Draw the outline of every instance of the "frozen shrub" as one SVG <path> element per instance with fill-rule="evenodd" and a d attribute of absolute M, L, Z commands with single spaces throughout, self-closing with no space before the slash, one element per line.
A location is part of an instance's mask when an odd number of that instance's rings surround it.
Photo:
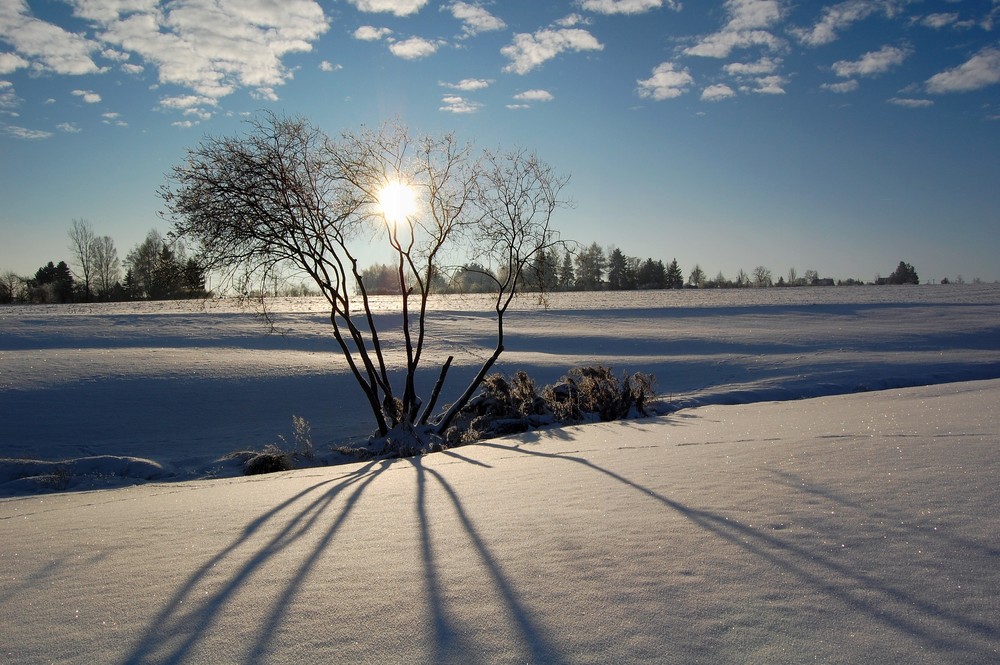
<path fill-rule="evenodd" d="M 638 416 L 647 416 L 646 405 L 655 394 L 653 387 L 655 380 L 652 375 L 636 373 L 631 376 L 623 374 L 620 382 L 610 368 L 599 365 L 572 369 L 560 382 L 545 389 L 542 394 L 548 409 L 559 422 L 579 422 L 592 413 L 604 422 L 629 417 L 634 406 Z"/>
<path fill-rule="evenodd" d="M 277 447 L 273 445 L 267 445 L 263 451 L 252 456 L 244 464 L 244 475 L 256 475 L 291 470 L 292 464 L 288 454 Z"/>

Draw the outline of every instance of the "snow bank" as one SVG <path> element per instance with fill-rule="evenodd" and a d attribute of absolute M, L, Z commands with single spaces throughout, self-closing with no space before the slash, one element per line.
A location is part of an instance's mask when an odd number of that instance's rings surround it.
<path fill-rule="evenodd" d="M 576 427 L 493 441 L 409 460 L 383 461 L 254 477 L 173 483 L 0 500 L 0 660 L 6 663 L 69 662 L 136 663 L 211 662 L 298 663 L 334 662 L 757 663 L 983 663 L 1000 661 L 1000 542 L 1000 455 L 1000 380 L 772 403 L 700 407 L 649 420 Z"/>

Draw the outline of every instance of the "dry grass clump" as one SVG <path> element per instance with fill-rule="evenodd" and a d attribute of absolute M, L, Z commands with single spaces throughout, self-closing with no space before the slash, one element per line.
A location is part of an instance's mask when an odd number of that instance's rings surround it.
<path fill-rule="evenodd" d="M 624 373 L 620 380 L 610 368 L 600 365 L 573 369 L 556 384 L 544 387 L 540 394 L 533 380 L 522 370 L 508 378 L 496 373 L 485 378 L 477 396 L 462 411 L 454 426 L 445 434 L 448 446 L 460 445 L 491 437 L 517 433 L 546 425 L 579 423 L 597 420 L 608 421 L 630 417 L 648 415 L 647 406 L 655 396 L 654 388 L 655 378 L 649 374 L 637 373 L 630 375 Z"/>

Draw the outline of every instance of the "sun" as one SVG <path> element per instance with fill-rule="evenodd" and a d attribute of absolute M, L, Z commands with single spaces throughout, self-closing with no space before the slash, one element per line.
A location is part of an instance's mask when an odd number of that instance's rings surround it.
<path fill-rule="evenodd" d="M 415 213 L 417 208 L 417 198 L 416 193 L 412 187 L 398 181 L 392 181 L 382 188 L 379 193 L 378 200 L 381 211 L 386 220 L 392 223 L 397 223 L 404 220 Z"/>

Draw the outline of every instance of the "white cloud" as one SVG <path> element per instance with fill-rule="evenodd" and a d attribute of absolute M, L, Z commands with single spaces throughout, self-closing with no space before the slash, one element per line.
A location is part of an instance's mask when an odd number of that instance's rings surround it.
<path fill-rule="evenodd" d="M 367 41 L 377 41 L 391 34 L 393 30 L 386 28 L 378 28 L 368 25 L 363 25 L 356 29 L 353 34 L 353 37 L 358 40 Z"/>
<path fill-rule="evenodd" d="M 658 9 L 664 5 L 664 0 L 578 0 L 577 4 L 584 10 L 604 14 L 636 14 Z M 667 0 L 666 4 L 670 9 L 680 10 L 680 3 L 673 0 Z"/>
<path fill-rule="evenodd" d="M 52 132 L 37 130 L 33 130 L 17 126 L 7 125 L 3 127 L 4 132 L 15 138 L 26 140 L 41 140 L 49 138 L 54 135 Z"/>
<path fill-rule="evenodd" d="M 143 66 L 131 63 L 123 63 L 121 66 L 122 71 L 128 74 L 133 75 L 137 75 L 141 74 L 144 70 Z"/>
<path fill-rule="evenodd" d="M 564 17 L 555 21 L 554 24 L 560 27 L 568 28 L 578 25 L 588 25 L 592 23 L 590 19 L 577 13 L 572 13 Z"/>
<path fill-rule="evenodd" d="M 519 110 L 530 109 L 532 105 L 526 104 L 507 104 L 505 108 L 512 110 Z"/>
<path fill-rule="evenodd" d="M 777 37 L 768 30 L 779 22 L 783 15 L 782 7 L 778 0 L 727 0 L 724 4 L 729 19 L 721 30 L 701 38 L 697 44 L 684 50 L 685 55 L 706 57 L 725 58 L 735 49 L 761 46 L 776 51 L 782 48 L 785 44 L 783 40 Z"/>
<path fill-rule="evenodd" d="M 407 16 L 418 12 L 427 4 L 427 0 L 347 0 L 352 4 L 360 11 L 375 13 L 391 13 L 397 16 Z"/>
<path fill-rule="evenodd" d="M 213 0 L 192 0 L 164 5 L 138 0 L 120 0 L 112 4 L 77 1 L 76 8 L 77 15 L 99 23 L 101 41 L 127 52 L 140 55 L 146 64 L 157 67 L 159 83 L 178 85 L 189 89 L 202 96 L 220 98 L 242 87 L 256 89 L 262 95 L 291 79 L 292 73 L 281 61 L 288 53 L 307 52 L 329 26 L 320 5 L 312 0 L 287 0 L 281 3 L 247 2 L 220 3 Z"/>
<path fill-rule="evenodd" d="M 879 50 L 866 53 L 858 61 L 838 61 L 833 64 L 832 68 L 835 74 L 843 78 L 849 78 L 855 76 L 873 76 L 883 73 L 900 64 L 910 55 L 909 49 L 887 46 Z"/>
<path fill-rule="evenodd" d="M 727 85 L 723 84 L 716 84 L 707 87 L 702 91 L 701 100 L 706 101 L 718 101 L 735 96 L 736 94 L 734 90 Z"/>
<path fill-rule="evenodd" d="M 22 101 L 16 94 L 12 83 L 4 80 L 0 80 L 0 110 L 4 110 L 10 115 L 12 110 L 17 108 Z"/>
<path fill-rule="evenodd" d="M 0 53 L 0 75 L 3 75 L 11 73 L 19 69 L 27 67 L 29 65 L 28 61 L 14 53 Z"/>
<path fill-rule="evenodd" d="M 10 44 L 14 50 L 13 57 L 29 62 L 31 66 L 41 71 L 67 75 L 78 75 L 99 73 L 105 71 L 93 61 L 91 54 L 102 50 L 99 43 L 32 16 L 25 0 L 4 0 L 0 5 L 0 39 Z"/>
<path fill-rule="evenodd" d="M 653 99 L 658 101 L 677 97 L 685 93 L 694 82 L 692 77 L 686 68 L 680 70 L 676 69 L 674 64 L 669 62 L 663 62 L 652 70 L 652 75 L 649 79 L 637 81 L 638 86 L 637 91 L 640 97 Z"/>
<path fill-rule="evenodd" d="M 440 86 L 468 92 L 484 89 L 490 86 L 493 81 L 486 79 L 470 79 L 464 79 L 456 83 L 452 83 L 440 82 Z"/>
<path fill-rule="evenodd" d="M 439 108 L 440 111 L 448 112 L 458 114 L 469 114 L 477 112 L 482 108 L 482 104 L 471 101 L 463 97 L 455 95 L 447 95 L 442 98 L 442 104 Z"/>
<path fill-rule="evenodd" d="M 326 72 L 331 72 L 343 70 L 343 66 L 339 64 L 334 64 L 328 61 L 324 60 L 319 64 L 319 70 Z"/>
<path fill-rule="evenodd" d="M 837 39 L 840 31 L 854 23 L 863 20 L 876 11 L 882 3 L 869 0 L 848 0 L 848 1 L 824 8 L 821 18 L 811 29 L 797 29 L 792 31 L 802 44 L 809 46 L 819 46 L 831 43 Z"/>
<path fill-rule="evenodd" d="M 85 103 L 94 104 L 101 102 L 102 98 L 99 94 L 92 91 L 82 90 L 73 90 L 71 94 L 81 98 Z"/>
<path fill-rule="evenodd" d="M 532 89 L 514 95 L 512 99 L 525 102 L 546 102 L 551 101 L 555 98 L 552 94 L 545 90 L 539 89 Z"/>
<path fill-rule="evenodd" d="M 920 24 L 926 27 L 937 29 L 941 29 L 954 24 L 958 21 L 959 15 L 956 13 L 935 13 L 927 16 L 920 20 Z"/>
<path fill-rule="evenodd" d="M 102 114 L 104 124 L 112 125 L 120 127 L 127 127 L 128 123 L 121 119 L 120 113 L 115 112 L 109 112 Z"/>
<path fill-rule="evenodd" d="M 886 101 L 888 103 L 908 108 L 926 108 L 934 105 L 933 100 L 906 98 L 899 98 L 893 97 Z"/>
<path fill-rule="evenodd" d="M 542 29 L 533 34 L 523 33 L 515 34 L 512 43 L 502 48 L 500 53 L 511 61 L 502 71 L 525 74 L 563 52 L 600 51 L 605 47 L 588 31 L 577 28 L 563 28 L 561 29 Z"/>
<path fill-rule="evenodd" d="M 420 37 L 411 37 L 411 38 L 393 43 L 389 46 L 389 50 L 398 57 L 408 60 L 413 60 L 423 58 L 434 54 L 440 46 L 440 42 L 433 42 Z"/>
<path fill-rule="evenodd" d="M 993 47 L 987 47 L 980 51 L 966 62 L 955 68 L 938 73 L 926 81 L 926 88 L 928 92 L 938 94 L 956 92 L 965 92 L 977 90 L 1000 82 L 1000 49 Z"/>
<path fill-rule="evenodd" d="M 466 36 L 472 36 L 482 32 L 502 30 L 506 27 L 506 23 L 480 6 L 459 1 L 442 8 L 449 10 L 455 18 L 463 22 L 463 31 Z"/>
<path fill-rule="evenodd" d="M 755 82 L 756 86 L 748 90 L 757 94 L 763 94 L 778 95 L 785 94 L 784 86 L 787 82 L 783 77 L 776 75 L 757 78 Z"/>
<path fill-rule="evenodd" d="M 732 76 L 756 76 L 775 73 L 782 63 L 782 58 L 763 57 L 755 62 L 747 63 L 729 63 L 723 67 L 724 72 Z"/>
<path fill-rule="evenodd" d="M 821 84 L 821 89 L 827 90 L 838 94 L 842 94 L 852 92 L 858 89 L 859 83 L 855 80 L 849 80 L 844 82 Z"/>
<path fill-rule="evenodd" d="M 213 106 L 217 105 L 217 100 L 211 97 L 195 95 L 183 95 L 179 96 L 169 97 L 160 100 L 160 107 L 179 110 L 188 109 L 201 106 Z"/>
<path fill-rule="evenodd" d="M 78 133 L 82 131 L 75 123 L 69 122 L 61 123 L 55 127 L 60 131 L 66 133 Z"/>

